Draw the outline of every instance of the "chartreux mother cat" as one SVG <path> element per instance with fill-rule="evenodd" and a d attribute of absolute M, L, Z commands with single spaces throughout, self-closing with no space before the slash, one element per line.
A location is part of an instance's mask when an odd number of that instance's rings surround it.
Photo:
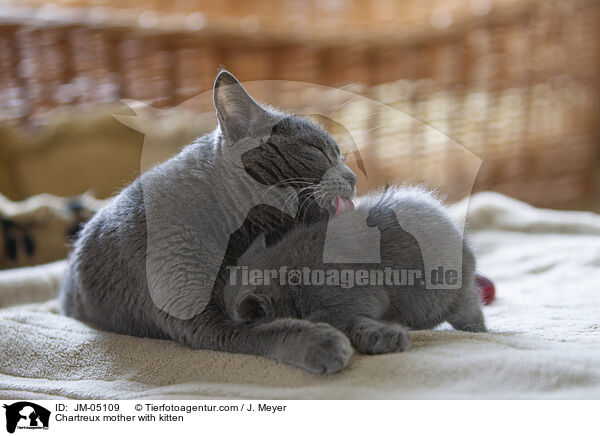
<path fill-rule="evenodd" d="M 338 145 L 323 129 L 304 119 L 264 107 L 254 101 L 230 73 L 222 71 L 216 79 L 213 93 L 218 122 L 216 130 L 196 140 L 171 159 L 150 169 L 123 190 L 85 225 L 74 245 L 60 292 L 60 304 L 64 313 L 105 330 L 137 336 L 170 339 L 190 347 L 266 356 L 316 372 L 340 370 L 346 363 L 354 350 L 345 335 L 326 324 L 288 318 L 257 325 L 240 324 L 231 320 L 224 306 L 223 289 L 226 276 L 225 266 L 233 264 L 259 234 L 265 233 L 268 241 L 275 242 L 297 222 L 316 220 L 350 206 L 357 178 L 344 163 Z"/>

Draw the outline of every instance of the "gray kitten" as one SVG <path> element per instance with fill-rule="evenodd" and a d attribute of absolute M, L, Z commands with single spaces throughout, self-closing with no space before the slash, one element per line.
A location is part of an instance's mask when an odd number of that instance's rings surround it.
<path fill-rule="evenodd" d="M 350 342 L 342 333 L 327 324 L 298 319 L 280 318 L 264 324 L 239 324 L 229 318 L 223 299 L 227 265 L 232 265 L 258 235 L 265 234 L 269 244 L 277 241 L 297 222 L 316 222 L 336 210 L 335 204 L 347 204 L 355 189 L 356 177 L 343 162 L 338 145 L 324 130 L 309 121 L 261 106 L 252 99 L 232 75 L 223 70 L 215 80 L 214 99 L 219 126 L 214 132 L 200 138 L 169 160 L 144 173 L 90 220 L 81 231 L 69 259 L 69 266 L 61 284 L 60 302 L 63 313 L 110 331 L 139 336 L 170 339 L 191 347 L 265 356 L 318 372 L 325 368 L 330 372 L 344 366 L 352 353 Z"/>
<path fill-rule="evenodd" d="M 333 338 L 335 330 L 346 334 L 358 352 L 374 354 L 402 351 L 409 347 L 409 336 L 405 328 L 429 329 L 447 320 L 455 329 L 479 332 L 486 331 L 475 280 L 475 259 L 471 249 L 441 203 L 430 193 L 422 188 L 389 188 L 384 193 L 375 193 L 359 199 L 355 210 L 346 210 L 331 220 L 299 225 L 275 244 L 267 248 L 259 237 L 240 259 L 238 267 L 229 267 L 230 279 L 225 291 L 227 311 L 236 322 L 266 326 L 291 318 L 300 318 L 311 323 L 327 323 Z M 387 282 L 371 282 L 349 287 L 334 283 L 310 282 L 311 278 L 296 278 L 282 282 L 276 271 L 300 271 L 304 268 L 333 272 L 393 268 L 415 272 L 412 283 L 407 279 Z M 441 266 L 455 266 L 462 282 L 452 280 L 453 287 L 443 283 L 435 289 L 426 288 L 426 268 L 435 269 Z M 322 368 L 301 366 L 313 371 L 333 372 L 345 367 L 348 352 L 340 346 L 337 360 L 322 361 Z M 352 258 L 370 258 L 373 253 L 364 253 L 373 242 L 374 234 L 378 238 L 380 259 L 375 263 L 349 263 L 343 258 L 352 252 Z M 242 270 L 248 271 L 274 271 L 266 284 L 267 272 L 262 273 L 257 283 L 243 282 Z M 324 263 L 324 253 L 329 250 L 338 255 L 339 263 Z M 332 233 L 337 236 L 329 248 L 327 239 Z M 330 278 L 335 282 L 335 273 Z"/>

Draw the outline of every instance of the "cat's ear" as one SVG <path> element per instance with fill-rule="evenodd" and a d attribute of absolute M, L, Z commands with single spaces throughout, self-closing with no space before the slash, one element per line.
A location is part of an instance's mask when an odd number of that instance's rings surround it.
<path fill-rule="evenodd" d="M 270 321 L 273 317 L 273 310 L 271 298 L 265 294 L 247 293 L 238 300 L 234 306 L 232 311 L 230 311 L 230 315 L 235 322 L 240 323 L 248 323 L 265 322 Z"/>
<path fill-rule="evenodd" d="M 213 99 L 220 127 L 227 141 L 232 144 L 243 138 L 251 135 L 256 125 L 264 120 L 266 116 L 266 111 L 257 103 L 252 98 L 233 75 L 223 69 L 218 75 L 214 84 L 213 95 Z"/>

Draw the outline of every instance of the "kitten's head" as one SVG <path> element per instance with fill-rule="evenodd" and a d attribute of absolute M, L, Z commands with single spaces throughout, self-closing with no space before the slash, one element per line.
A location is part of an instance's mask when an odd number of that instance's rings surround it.
<path fill-rule="evenodd" d="M 296 318 L 300 315 L 296 307 L 294 295 L 279 285 L 277 280 L 267 283 L 256 284 L 249 282 L 244 283 L 242 267 L 248 272 L 276 268 L 283 260 L 277 248 L 280 244 L 266 248 L 265 234 L 260 234 L 238 259 L 237 270 L 231 272 L 235 277 L 235 282 L 230 276 L 224 288 L 224 306 L 230 318 L 237 323 L 264 323 L 277 318 L 290 317 Z"/>
<path fill-rule="evenodd" d="M 319 294 L 304 286 L 289 286 L 280 281 L 284 275 L 290 282 L 298 284 L 302 277 L 300 270 L 292 265 L 304 265 L 306 258 L 318 257 L 314 251 L 317 244 L 312 243 L 310 238 L 303 238 L 306 234 L 302 229 L 305 225 L 300 225 L 288 233 L 286 239 L 267 247 L 264 233 L 259 235 L 238 259 L 236 268 L 230 270 L 230 274 L 224 288 L 224 306 L 229 316 L 234 322 L 248 324 L 263 323 L 279 318 L 301 318 L 321 309 Z M 322 221 L 316 224 L 320 233 L 326 230 L 327 222 Z M 262 276 L 254 283 L 257 271 Z M 314 223 L 309 227 L 314 229 Z"/>
<path fill-rule="evenodd" d="M 355 193 L 356 176 L 344 163 L 342 154 L 335 140 L 322 128 L 309 120 L 277 111 L 260 105 L 250 96 L 232 74 L 221 70 L 215 82 L 213 96 L 222 138 L 223 153 L 231 159 L 239 161 L 245 172 L 268 189 L 272 187 L 291 187 L 296 191 L 300 208 L 298 217 L 302 218 L 326 213 L 333 214 L 352 206 L 350 199 Z"/>

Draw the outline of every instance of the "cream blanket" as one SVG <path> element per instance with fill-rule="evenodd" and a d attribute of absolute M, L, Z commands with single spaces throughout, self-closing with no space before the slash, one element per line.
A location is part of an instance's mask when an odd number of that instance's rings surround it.
<path fill-rule="evenodd" d="M 495 280 L 498 298 L 484 310 L 491 333 L 477 334 L 454 331 L 443 326 L 440 330 L 412 332 L 412 348 L 405 353 L 374 356 L 354 356 L 347 370 L 333 376 L 315 376 L 301 370 L 258 357 L 188 349 L 168 341 L 145 339 L 102 332 L 57 313 L 56 289 L 65 262 L 0 272 L 0 397 L 5 399 L 66 398 L 262 398 L 285 399 L 456 398 L 600 398 L 600 216 L 590 213 L 541 210 L 497 194 L 481 193 L 471 199 L 469 214 L 471 236 L 480 257 L 479 270 Z"/>

